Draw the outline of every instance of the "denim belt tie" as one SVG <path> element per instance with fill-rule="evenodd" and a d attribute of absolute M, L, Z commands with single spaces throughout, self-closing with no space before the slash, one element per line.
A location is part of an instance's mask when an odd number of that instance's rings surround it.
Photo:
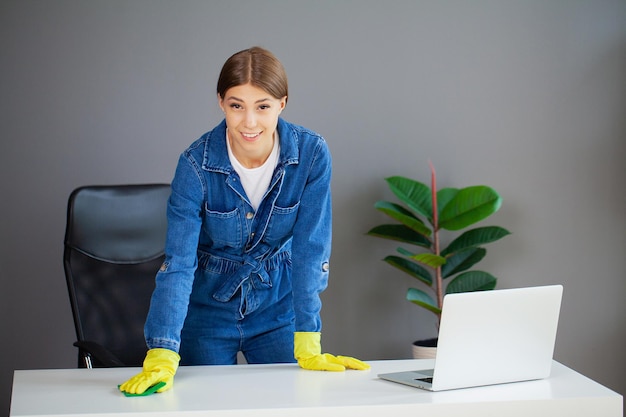
<path fill-rule="evenodd" d="M 251 256 L 245 256 L 242 265 L 226 278 L 223 284 L 213 296 L 214 299 L 220 302 L 229 302 L 241 287 L 241 300 L 239 312 L 241 320 L 246 315 L 255 311 L 260 305 L 260 300 L 255 289 L 268 289 L 272 287 L 269 275 L 263 267 L 264 259 L 257 259 Z"/>

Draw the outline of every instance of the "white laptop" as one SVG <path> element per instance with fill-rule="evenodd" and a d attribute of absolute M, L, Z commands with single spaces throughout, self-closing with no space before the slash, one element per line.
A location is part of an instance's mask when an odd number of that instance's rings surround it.
<path fill-rule="evenodd" d="M 451 294 L 445 296 L 444 300 L 434 369 L 390 373 L 377 375 L 382 379 L 433 391 L 446 390 L 541 379 L 550 376 L 563 289 L 561 285 L 546 286 Z"/>

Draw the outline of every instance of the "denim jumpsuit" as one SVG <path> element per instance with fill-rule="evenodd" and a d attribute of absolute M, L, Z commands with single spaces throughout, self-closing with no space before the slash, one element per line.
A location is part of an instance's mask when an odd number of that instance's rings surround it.
<path fill-rule="evenodd" d="M 171 186 L 172 190 L 167 209 L 168 225 L 165 260 L 156 276 L 156 283 L 145 327 L 145 335 L 148 348 L 166 348 L 180 353 L 182 365 L 235 364 L 237 352 L 241 350 L 249 363 L 293 362 L 293 331 L 316 332 L 321 331 L 320 294 L 327 286 L 331 242 L 331 157 L 326 143 L 320 135 L 279 118 L 277 130 L 280 141 L 280 156 L 270 184 L 256 212 L 249 202 L 238 176 L 230 163 L 227 150 L 225 121 L 196 141 L 181 154 Z"/>

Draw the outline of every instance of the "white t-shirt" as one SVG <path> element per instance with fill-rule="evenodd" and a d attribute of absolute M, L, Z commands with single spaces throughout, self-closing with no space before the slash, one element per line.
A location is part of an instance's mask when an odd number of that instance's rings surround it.
<path fill-rule="evenodd" d="M 272 178 L 273 173 L 277 165 L 280 150 L 278 132 L 275 132 L 273 148 L 268 158 L 261 166 L 254 168 L 246 168 L 239 162 L 233 153 L 228 136 L 226 137 L 229 159 L 235 170 L 238 174 L 245 192 L 251 204 L 256 211 L 269 186 Z"/>

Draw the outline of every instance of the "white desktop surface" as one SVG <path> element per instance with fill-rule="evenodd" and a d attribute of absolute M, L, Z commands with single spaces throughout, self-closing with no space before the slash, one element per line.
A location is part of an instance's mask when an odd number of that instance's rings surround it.
<path fill-rule="evenodd" d="M 549 379 L 433 393 L 382 380 L 377 377 L 378 373 L 432 368 L 433 360 L 369 361 L 373 369 L 366 371 L 326 372 L 302 370 L 295 364 L 179 367 L 172 390 L 144 397 L 125 397 L 117 389 L 117 385 L 137 373 L 139 368 L 40 370 L 15 370 L 10 416 L 139 416 L 240 416 L 343 416 L 412 416 L 471 416 L 475 415 L 524 416 L 623 416 L 623 397 L 557 362 L 553 362 L 552 373 Z"/>

